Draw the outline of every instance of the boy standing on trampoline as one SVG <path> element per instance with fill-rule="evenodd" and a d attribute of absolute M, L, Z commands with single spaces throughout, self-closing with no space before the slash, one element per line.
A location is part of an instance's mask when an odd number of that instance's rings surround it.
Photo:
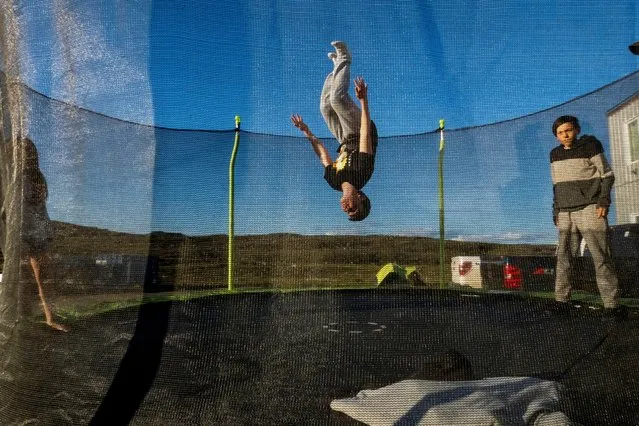
<path fill-rule="evenodd" d="M 553 186 L 553 220 L 559 231 L 556 272 L 555 297 L 558 302 L 568 302 L 571 294 L 570 272 L 574 258 L 577 254 L 583 237 L 592 255 L 595 267 L 597 284 L 606 314 L 616 315 L 624 313 L 617 308 L 618 294 L 618 281 L 613 265 L 609 240 L 607 216 L 611 202 L 610 196 L 614 178 L 612 170 L 604 155 L 602 144 L 594 137 L 589 135 L 576 138 L 581 131 L 578 118 L 567 115 L 556 119 L 552 127 L 553 133 L 561 145 L 553 149 L 550 154 L 551 171 Z"/>
<path fill-rule="evenodd" d="M 327 54 L 334 64 L 333 71 L 326 77 L 320 98 L 320 109 L 327 126 L 339 143 L 337 160 L 333 161 L 326 147 L 310 130 L 300 115 L 294 114 L 291 118 L 294 125 L 306 135 L 324 168 L 324 178 L 333 189 L 343 192 L 340 202 L 342 209 L 352 221 L 361 221 L 369 215 L 371 202 L 361 189 L 369 180 L 373 172 L 378 137 L 376 128 L 370 117 L 367 93 L 367 85 L 361 77 L 355 79 L 355 92 L 362 108 L 358 107 L 349 94 L 351 55 L 345 43 L 338 41 L 331 42 L 336 51 Z"/>

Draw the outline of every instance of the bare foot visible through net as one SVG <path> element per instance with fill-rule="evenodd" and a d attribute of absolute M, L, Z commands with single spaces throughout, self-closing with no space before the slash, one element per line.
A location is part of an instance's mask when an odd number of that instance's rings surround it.
<path fill-rule="evenodd" d="M 47 325 L 57 330 L 64 332 L 68 332 L 69 330 L 68 328 L 60 324 L 59 324 L 52 321 L 50 322 L 46 322 Z"/>

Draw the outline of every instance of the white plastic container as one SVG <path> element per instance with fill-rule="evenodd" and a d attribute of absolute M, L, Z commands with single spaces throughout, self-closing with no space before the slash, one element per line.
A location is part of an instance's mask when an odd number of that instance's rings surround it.
<path fill-rule="evenodd" d="M 452 282 L 455 284 L 467 286 L 474 288 L 482 288 L 482 277 L 480 268 L 481 262 L 480 256 L 456 256 L 451 259 L 451 266 Z"/>

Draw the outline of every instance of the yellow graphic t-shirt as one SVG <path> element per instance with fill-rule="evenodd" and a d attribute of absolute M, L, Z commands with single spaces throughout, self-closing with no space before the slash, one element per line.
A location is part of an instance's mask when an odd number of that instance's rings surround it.
<path fill-rule="evenodd" d="M 336 160 L 325 168 L 324 178 L 333 189 L 340 191 L 342 182 L 350 182 L 355 188 L 360 189 L 364 186 L 371 176 L 374 168 L 374 155 L 357 152 L 345 152 L 340 154 Z"/>
<path fill-rule="evenodd" d="M 335 161 L 333 164 L 333 168 L 338 172 L 344 169 L 348 162 L 348 153 L 344 150 Z"/>

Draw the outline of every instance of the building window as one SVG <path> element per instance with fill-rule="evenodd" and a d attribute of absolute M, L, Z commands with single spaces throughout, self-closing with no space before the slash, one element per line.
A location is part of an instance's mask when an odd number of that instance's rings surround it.
<path fill-rule="evenodd" d="M 630 151 L 630 161 L 632 162 L 639 161 L 639 118 L 636 118 L 628 123 L 628 135 Z"/>

